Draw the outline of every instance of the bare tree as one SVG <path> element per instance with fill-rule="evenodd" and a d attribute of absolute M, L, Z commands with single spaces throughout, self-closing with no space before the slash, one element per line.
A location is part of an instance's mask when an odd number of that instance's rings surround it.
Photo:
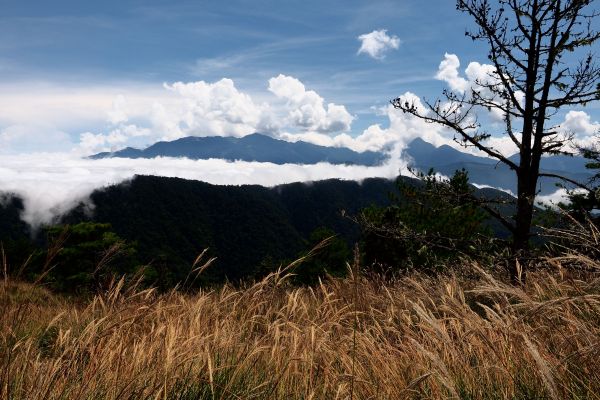
<path fill-rule="evenodd" d="M 445 89 L 442 99 L 431 102 L 424 100 L 426 110 L 420 109 L 415 103 L 398 98 L 391 101 L 394 107 L 429 122 L 441 124 L 456 132 L 455 140 L 466 146 L 473 146 L 515 171 L 518 188 L 516 214 L 512 220 L 496 216 L 511 231 L 513 238 L 512 245 L 515 256 L 522 257 L 528 251 L 538 179 L 546 174 L 540 173 L 540 162 L 543 155 L 564 152 L 569 137 L 549 122 L 561 107 L 587 104 L 600 98 L 600 69 L 589 47 L 600 38 L 593 25 L 598 14 L 591 0 L 457 0 L 457 9 L 472 17 L 477 29 L 465 33 L 474 41 L 483 41 L 489 49 L 488 57 L 495 69 L 483 79 L 476 80 L 465 94 L 459 94 Z M 517 147 L 520 156 L 518 160 L 511 159 L 486 142 L 491 136 L 507 135 Z M 501 114 L 504 122 L 497 133 L 480 123 L 481 112 Z M 518 280 L 518 262 L 511 267 L 512 278 Z M 587 47 L 587 53 L 580 54 Z"/>

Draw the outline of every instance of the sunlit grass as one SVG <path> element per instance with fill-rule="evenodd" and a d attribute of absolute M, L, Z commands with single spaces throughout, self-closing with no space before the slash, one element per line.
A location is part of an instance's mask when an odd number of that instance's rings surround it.
<path fill-rule="evenodd" d="M 354 273 L 347 279 L 331 279 L 313 288 L 291 286 L 285 272 L 275 273 L 261 281 L 239 289 L 228 285 L 218 289 L 191 294 L 174 291 L 160 295 L 153 289 L 140 290 L 116 281 L 110 290 L 86 303 L 62 299 L 37 286 L 8 279 L 0 284 L 0 398 L 21 399 L 343 399 L 465 398 L 472 399 L 600 398 L 600 275 L 591 271 L 583 278 L 560 269 L 560 259 L 547 261 L 551 269 L 529 274 L 526 288 L 514 287 L 471 264 L 459 274 L 451 273 L 435 277 L 414 275 L 393 281 L 361 277 Z"/>

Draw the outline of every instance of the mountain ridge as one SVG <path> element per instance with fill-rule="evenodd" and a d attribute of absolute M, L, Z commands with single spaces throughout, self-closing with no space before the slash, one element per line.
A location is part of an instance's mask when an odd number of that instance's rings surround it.
<path fill-rule="evenodd" d="M 469 172 L 470 182 L 477 185 L 485 185 L 517 193 L 517 182 L 515 173 L 507 165 L 492 158 L 482 157 L 462 152 L 447 145 L 437 147 L 421 139 L 417 138 L 410 143 L 402 154 L 410 160 L 409 165 L 421 171 L 426 172 L 430 169 L 447 176 L 452 176 L 455 171 L 463 168 Z M 594 175 L 585 167 L 587 160 L 578 156 L 554 155 L 542 158 L 540 172 L 556 174 L 580 182 L 585 182 Z M 564 185 L 572 189 L 573 185 L 567 184 L 561 180 L 556 178 L 540 177 L 538 185 L 539 195 L 550 195 L 557 191 L 557 185 Z M 518 164 L 519 155 L 515 154 L 508 158 Z"/>
<path fill-rule="evenodd" d="M 133 158 L 182 157 L 196 160 L 201 159 L 223 159 L 232 161 L 239 160 L 251 162 L 269 162 L 277 164 L 315 164 L 321 162 L 370 166 L 380 165 L 390 157 L 382 152 L 367 151 L 360 153 L 347 148 L 321 146 L 302 141 L 289 142 L 258 133 L 254 133 L 241 138 L 213 136 L 203 137 L 190 136 L 171 141 L 160 141 L 144 149 L 135 149 L 130 147 L 114 152 L 99 153 L 89 157 L 93 159 L 117 157 Z M 448 176 L 453 175 L 456 170 L 465 169 L 469 172 L 470 180 L 474 184 L 500 188 L 516 193 L 516 175 L 510 168 L 497 160 L 460 151 L 448 145 L 436 147 L 420 138 L 415 138 L 403 152 L 401 156 L 409 160 L 409 165 L 424 172 L 432 168 L 438 173 Z M 593 174 L 585 168 L 586 161 L 583 157 L 558 155 L 542 158 L 541 172 L 564 176 L 575 181 L 586 182 Z M 539 194 L 549 195 L 557 191 L 557 186 L 564 183 L 560 179 L 543 177 L 539 181 Z M 508 158 L 518 163 L 519 157 L 517 153 Z M 566 183 L 567 188 L 573 186 Z"/>
<path fill-rule="evenodd" d="M 271 162 L 277 164 L 293 163 L 298 164 L 315 164 L 321 162 L 327 162 L 333 164 L 351 164 L 369 166 L 381 165 L 388 157 L 384 153 L 371 151 L 357 152 L 347 148 L 321 146 L 302 141 L 293 142 L 277 139 L 258 133 L 254 133 L 240 138 L 232 137 L 211 136 L 203 137 L 190 136 L 170 141 L 160 141 L 144 149 L 137 149 L 129 147 L 115 152 L 105 152 L 92 155 L 90 159 L 97 159 L 117 157 L 134 158 L 152 158 L 160 156 L 169 157 L 182 157 L 196 160 L 214 158 L 233 161 L 238 160 L 253 162 Z"/>

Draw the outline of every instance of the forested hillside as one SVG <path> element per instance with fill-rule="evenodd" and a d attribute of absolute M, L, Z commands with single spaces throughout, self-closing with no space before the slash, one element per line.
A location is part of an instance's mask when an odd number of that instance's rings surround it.
<path fill-rule="evenodd" d="M 389 201 L 388 193 L 395 190 L 395 182 L 382 179 L 369 179 L 360 184 L 352 181 L 330 180 L 305 184 L 299 183 L 269 188 L 254 185 L 236 186 L 221 186 L 175 178 L 139 176 L 129 183 L 110 187 L 103 191 L 96 191 L 91 197 L 95 206 L 92 220 L 110 223 L 117 234 L 136 243 L 143 262 L 168 263 L 175 271 L 184 265 L 186 269 L 204 248 L 210 248 L 209 254 L 218 257 L 211 273 L 221 280 L 224 276 L 234 280 L 250 275 L 263 263 L 275 264 L 297 256 L 307 245 L 306 240 L 315 229 L 326 226 L 349 242 L 356 241 L 359 235 L 359 227 L 341 214 L 341 210 L 353 214 L 370 205 L 386 205 Z M 89 218 L 80 208 L 64 218 L 64 223 L 75 223 Z"/>
<path fill-rule="evenodd" d="M 184 278 L 194 260 L 203 249 L 209 248 L 208 255 L 218 258 L 204 275 L 211 280 L 220 281 L 226 278 L 234 281 L 257 275 L 275 268 L 282 262 L 296 258 L 312 245 L 311 238 L 335 234 L 350 247 L 361 238 L 360 226 L 350 218 L 369 206 L 384 207 L 391 203 L 390 197 L 401 197 L 396 182 L 384 179 L 367 179 L 362 182 L 335 180 L 290 184 L 269 188 L 255 185 L 233 186 L 219 186 L 197 181 L 151 176 L 138 176 L 132 181 L 94 192 L 91 196 L 92 212 L 89 212 L 89 204 L 82 204 L 55 223 L 75 225 L 85 221 L 110 224 L 110 230 L 136 248 L 135 262 L 151 265 L 159 276 L 171 282 L 176 282 Z M 6 247 L 19 250 L 13 260 L 24 260 L 28 255 L 28 249 L 22 245 L 30 241 L 29 227 L 19 220 L 20 199 L 3 202 L 0 232 Z M 47 243 L 47 229 L 42 229 L 31 236 L 38 246 Z M 103 241 L 106 229 L 103 225 L 97 232 L 86 234 L 87 240 Z M 486 189 L 475 192 L 486 197 L 507 197 L 502 192 Z M 488 220 L 497 237 L 506 235 L 494 220 Z M 411 185 L 421 184 L 415 179 L 403 177 L 402 181 Z M 505 212 L 510 214 L 510 207 L 505 207 Z"/>

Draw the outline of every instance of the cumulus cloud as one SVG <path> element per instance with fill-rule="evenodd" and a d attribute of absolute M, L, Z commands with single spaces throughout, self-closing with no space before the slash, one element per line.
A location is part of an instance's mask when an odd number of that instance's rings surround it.
<path fill-rule="evenodd" d="M 276 77 L 270 78 L 268 86 L 268 90 L 277 97 L 286 101 L 286 107 L 288 112 L 287 117 L 288 122 L 293 126 L 302 128 L 306 130 L 324 133 L 344 132 L 350 129 L 354 117 L 348 112 L 344 106 L 330 103 L 325 106 L 324 100 L 319 94 L 312 90 L 307 90 L 302 82 L 293 77 L 280 74 Z"/>
<path fill-rule="evenodd" d="M 451 90 L 463 94 L 472 89 L 480 90 L 485 90 L 484 86 L 492 85 L 496 85 L 500 84 L 500 80 L 496 73 L 495 67 L 490 64 L 481 64 L 477 62 L 470 62 L 465 70 L 466 78 L 461 75 L 459 70 L 460 66 L 460 61 L 457 55 L 446 53 L 438 68 L 438 72 L 435 76 L 436 79 L 446 82 Z"/>
<path fill-rule="evenodd" d="M 393 35 L 392 36 L 388 35 L 386 29 L 382 29 L 380 30 L 375 30 L 370 33 L 359 35 L 358 40 L 362 43 L 357 53 L 358 54 L 366 54 L 375 59 L 380 60 L 384 58 L 387 52 L 393 49 L 398 49 L 402 41 L 397 36 Z"/>
<path fill-rule="evenodd" d="M 367 129 L 358 139 L 364 142 L 369 142 L 378 146 L 385 146 L 395 141 L 404 147 L 416 138 L 420 138 L 436 146 L 440 146 L 444 144 L 457 145 L 452 140 L 452 132 L 440 125 L 436 124 L 429 124 L 421 119 L 402 112 L 389 105 L 381 111 L 389 118 L 389 125 L 386 129 L 378 126 Z M 421 114 L 426 114 L 427 112 L 419 97 L 415 94 L 411 92 L 407 92 L 400 96 L 401 102 L 408 102 L 414 104 Z"/>
<path fill-rule="evenodd" d="M 80 141 L 77 150 L 84 155 L 87 155 L 99 152 L 108 151 L 114 151 L 123 147 L 127 144 L 130 143 L 132 138 L 147 137 L 152 135 L 150 129 L 145 128 L 141 128 L 133 124 L 128 125 L 122 124 L 111 131 L 107 134 L 85 132 L 80 135 Z"/>
<path fill-rule="evenodd" d="M 400 111 L 389 105 L 378 110 L 379 115 L 388 119 L 387 127 L 377 123 L 370 126 L 358 135 L 352 136 L 343 133 L 335 136 L 320 134 L 316 132 L 291 133 L 285 132 L 280 135 L 284 140 L 295 141 L 301 140 L 325 146 L 346 147 L 359 152 L 368 151 L 388 151 L 395 148 L 403 149 L 413 140 L 418 137 L 437 146 L 448 144 L 454 147 L 459 147 L 456 143 L 452 141 L 452 133 L 440 125 L 430 124 L 418 118 Z M 413 102 L 421 112 L 426 112 L 425 108 L 418 97 L 413 93 L 407 92 L 399 97 L 405 101 Z"/>
<path fill-rule="evenodd" d="M 478 86 L 497 85 L 501 83 L 499 76 L 496 74 L 496 70 L 494 66 L 490 64 L 481 64 L 477 62 L 470 62 L 466 69 L 465 68 L 465 73 L 471 86 Z"/>
<path fill-rule="evenodd" d="M 450 54 L 446 53 L 444 59 L 440 64 L 435 78 L 446 82 L 453 91 L 464 93 L 470 88 L 470 83 L 465 78 L 461 77 L 458 69 L 460 66 L 460 62 L 458 56 L 454 54 Z"/>
<path fill-rule="evenodd" d="M 518 149 L 516 145 L 508 135 L 503 135 L 501 136 L 493 136 L 489 138 L 485 141 L 485 145 L 497 151 L 501 154 L 507 157 L 511 156 L 517 153 Z M 520 138 L 520 134 L 516 134 L 517 137 Z M 476 153 L 480 154 L 481 152 Z"/>
<path fill-rule="evenodd" d="M 260 123 L 261 117 L 266 107 L 255 104 L 251 96 L 238 90 L 232 80 L 225 78 L 213 83 L 209 83 L 202 81 L 186 83 L 180 82 L 165 86 L 165 88 L 178 94 L 183 98 L 183 108 L 179 113 L 181 129 L 188 135 L 220 135 L 243 136 L 253 132 Z M 176 138 L 177 132 L 168 132 L 169 138 Z"/>
<path fill-rule="evenodd" d="M 267 98 L 261 93 L 247 93 L 239 89 L 231 79 L 224 78 L 216 81 L 176 82 L 159 86 L 106 87 L 104 93 L 100 88 L 84 87 L 69 88 L 46 85 L 26 87 L 0 85 L 0 152 L 11 153 L 43 151 L 67 151 L 71 149 L 77 153 L 105 151 L 127 146 L 144 147 L 159 140 L 171 140 L 186 136 L 243 136 L 257 131 L 277 136 L 279 132 L 287 130 L 333 134 L 349 131 L 354 118 L 343 105 L 328 103 L 315 90 L 309 90 L 295 77 L 280 75 L 269 81 Z M 261 98 L 264 102 L 257 102 L 255 98 Z"/>
<path fill-rule="evenodd" d="M 214 82 L 177 82 L 170 84 L 164 84 L 163 89 L 170 94 L 164 102 L 158 99 L 147 105 L 143 112 L 132 110 L 132 102 L 123 95 L 116 96 L 107 115 L 111 125 L 106 132 L 85 132 L 79 135 L 80 142 L 76 152 L 89 154 L 104 151 L 110 151 L 127 146 L 143 147 L 158 140 L 172 140 L 187 136 L 232 136 L 239 137 L 258 132 L 279 136 L 281 132 L 289 130 L 306 133 L 311 132 L 317 134 L 332 134 L 349 131 L 354 118 L 343 105 L 328 103 L 315 91 L 307 89 L 301 81 L 291 76 L 280 75 L 269 79 L 268 90 L 274 96 L 273 104 L 257 102 L 251 95 L 238 89 L 233 80 L 225 78 Z"/>
<path fill-rule="evenodd" d="M 463 94 L 474 90 L 489 96 L 491 94 L 488 87 L 501 84 L 500 80 L 496 73 L 493 65 L 470 62 L 464 72 L 464 77 L 459 73 L 460 61 L 456 55 L 446 53 L 444 59 L 440 64 L 436 75 L 436 79 L 446 82 L 451 90 Z M 558 125 L 557 133 L 566 141 L 568 134 L 573 134 L 581 145 L 591 145 L 594 141 L 593 135 L 600 132 L 600 123 L 592 120 L 589 114 L 583 111 L 571 110 L 566 114 L 564 121 Z M 517 152 L 517 147 L 507 135 L 493 136 L 486 141 L 486 145 L 493 147 L 505 156 L 509 156 Z M 488 109 L 482 108 L 477 111 L 480 116 L 486 116 L 490 123 L 504 123 L 505 116 L 501 109 L 494 108 Z M 523 106 L 525 94 L 521 91 L 515 90 L 516 101 Z M 520 132 L 515 132 L 516 137 L 520 136 Z M 499 99 L 496 101 L 505 101 Z M 480 154 L 482 152 L 474 152 Z"/>
<path fill-rule="evenodd" d="M 384 165 L 373 167 L 328 164 L 302 165 L 290 164 L 280 165 L 268 163 L 216 160 L 197 160 L 166 158 L 144 159 L 132 159 L 114 158 L 98 160 L 81 159 L 70 154 L 46 153 L 24 155 L 0 155 L 0 193 L 13 193 L 23 198 L 25 209 L 22 215 L 23 220 L 35 227 L 52 221 L 58 216 L 63 214 L 82 201 L 86 202 L 93 190 L 125 181 L 136 175 L 153 175 L 200 180 L 214 184 L 256 184 L 268 186 L 301 181 L 313 181 L 332 178 L 338 178 L 350 180 L 360 180 L 370 177 L 394 178 L 404 169 L 404 164 L 399 157 L 393 157 Z"/>
<path fill-rule="evenodd" d="M 297 78 L 281 74 L 270 79 L 267 86 L 268 96 L 241 91 L 230 78 L 211 82 L 200 81 L 165 84 L 160 92 L 146 88 L 136 91 L 131 88 L 111 89 L 111 97 L 93 91 L 90 99 L 78 91 L 73 92 L 73 97 L 87 105 L 83 114 L 76 107 L 73 119 L 83 118 L 79 123 L 84 129 L 73 131 L 68 135 L 51 124 L 61 125 L 62 117 L 55 120 L 46 115 L 41 119 L 50 121 L 49 126 L 38 130 L 42 140 L 32 140 L 37 136 L 24 132 L 16 136 L 17 128 L 0 130 L 0 143 L 4 145 L 0 152 L 11 153 L 38 151 L 63 151 L 71 149 L 76 155 L 87 155 L 103 151 L 114 151 L 127 146 L 145 147 L 159 140 L 171 140 L 186 136 L 243 136 L 257 131 L 290 141 L 302 140 L 326 146 L 347 147 L 357 151 L 371 150 L 375 151 L 386 150 L 398 145 L 404 145 L 416 137 L 421 137 L 437 145 L 447 143 L 454 145 L 449 134 L 438 126 L 427 124 L 417 118 L 403 114 L 389 106 L 377 110 L 378 115 L 390 121 L 372 125 L 357 135 L 350 134 L 354 117 L 344 105 L 327 102 L 319 93 L 308 88 Z M 58 114 L 69 115 L 71 110 L 58 111 L 51 103 L 51 96 L 43 94 L 44 103 L 34 103 L 43 109 L 49 108 Z M 89 109 L 94 107 L 102 118 L 99 122 L 88 119 Z M 58 92 L 57 99 L 72 105 L 67 93 Z M 403 95 L 419 101 L 416 95 L 408 92 Z M 30 109 L 26 117 L 31 120 L 36 110 Z M 7 116 L 0 111 L 0 126 Z M 40 142 L 38 147 L 32 146 L 32 142 Z M 99 95 L 96 105 L 92 98 Z M 17 137 L 23 138 L 19 147 Z M 0 92 L 0 105 L 4 101 Z"/>
<path fill-rule="evenodd" d="M 567 132 L 572 133 L 578 136 L 590 136 L 600 132 L 600 122 L 592 122 L 590 115 L 583 111 L 579 111 L 571 110 L 566 114 L 564 122 L 560 126 L 562 130 Z"/>

